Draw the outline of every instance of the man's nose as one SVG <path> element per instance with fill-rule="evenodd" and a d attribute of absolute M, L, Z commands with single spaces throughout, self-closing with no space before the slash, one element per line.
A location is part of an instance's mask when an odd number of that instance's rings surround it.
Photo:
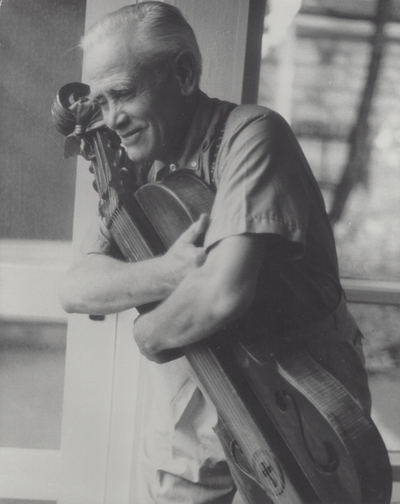
<path fill-rule="evenodd" d="M 128 123 L 129 119 L 128 115 L 117 105 L 109 105 L 108 111 L 105 113 L 103 113 L 104 120 L 107 127 L 112 130 L 115 131 L 124 127 Z"/>

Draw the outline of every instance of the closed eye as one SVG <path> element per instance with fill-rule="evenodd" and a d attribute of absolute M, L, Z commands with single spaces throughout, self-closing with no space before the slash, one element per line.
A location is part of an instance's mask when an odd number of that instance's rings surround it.
<path fill-rule="evenodd" d="M 124 100 L 134 98 L 136 95 L 136 89 L 128 88 L 130 89 L 122 89 L 113 91 L 112 95 L 113 99 L 117 100 L 120 99 Z"/>
<path fill-rule="evenodd" d="M 107 95 L 101 94 L 92 96 L 92 101 L 99 105 L 103 111 L 108 109 L 110 102 L 115 104 L 115 102 L 128 100 L 135 98 L 137 93 L 136 88 L 130 87 L 123 87 L 109 90 Z"/>
<path fill-rule="evenodd" d="M 98 99 L 94 99 L 94 102 L 98 104 L 102 109 L 106 108 L 108 104 L 108 101 L 105 99 L 100 98 Z"/>
<path fill-rule="evenodd" d="M 98 105 L 102 108 L 106 107 L 107 105 L 107 100 L 104 95 L 100 94 L 98 95 L 91 94 L 90 96 L 89 94 L 89 99 L 94 103 Z"/>

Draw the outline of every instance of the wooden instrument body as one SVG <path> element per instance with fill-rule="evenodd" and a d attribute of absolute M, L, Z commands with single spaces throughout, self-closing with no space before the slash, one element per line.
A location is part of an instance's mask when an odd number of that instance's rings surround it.
<path fill-rule="evenodd" d="M 219 341 L 217 335 L 213 341 L 203 342 L 184 349 L 185 354 L 195 371 L 203 387 L 217 408 L 220 420 L 218 432 L 225 446 L 225 450 L 246 498 L 255 499 L 257 504 L 272 501 L 277 503 L 316 502 L 345 504 L 390 502 L 387 453 L 374 426 L 341 384 L 315 362 L 304 349 L 298 347 L 275 355 L 262 361 L 253 356 L 266 353 L 266 341 L 259 341 L 260 348 L 246 348 L 245 340 L 226 343 L 226 339 Z M 151 253 L 145 258 L 139 244 L 144 241 L 147 225 L 140 229 L 140 234 L 127 238 L 121 243 L 121 226 L 115 211 L 109 222 L 110 229 L 128 260 L 142 260 L 168 249 L 188 226 L 203 213 L 210 213 L 214 197 L 204 183 L 192 175 L 182 172 L 169 177 L 162 182 L 146 184 L 124 199 L 130 222 L 140 224 L 148 220 L 159 238 L 147 240 Z"/>
<path fill-rule="evenodd" d="M 272 354 L 268 352 L 267 339 L 258 342 L 259 349 L 246 347 L 246 337 L 231 339 L 225 333 L 183 349 L 203 388 L 216 407 L 219 419 L 217 430 L 239 489 L 249 504 L 309 504 L 313 503 L 340 504 L 389 504 L 391 492 L 391 470 L 386 450 L 379 434 L 371 420 L 359 407 L 342 385 L 312 359 L 303 347 L 296 347 Z M 121 148 L 116 135 L 103 128 L 85 133 L 83 155 L 91 161 L 100 198 L 100 210 L 123 255 L 130 261 L 141 261 L 165 252 L 189 225 L 203 213 L 210 213 L 214 196 L 202 181 L 183 172 L 166 179 L 161 183 L 151 183 L 132 189 L 132 179 L 128 184 L 124 183 Z M 262 353 L 269 356 L 264 359 L 258 358 Z"/>

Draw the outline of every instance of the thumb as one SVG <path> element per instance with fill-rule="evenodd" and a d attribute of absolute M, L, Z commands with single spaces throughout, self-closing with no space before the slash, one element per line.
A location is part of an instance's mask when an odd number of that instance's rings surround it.
<path fill-rule="evenodd" d="M 206 230 L 209 222 L 209 218 L 206 214 L 202 214 L 198 220 L 196 221 L 181 235 L 180 240 L 187 243 L 192 243 L 194 244 L 197 240 Z"/>

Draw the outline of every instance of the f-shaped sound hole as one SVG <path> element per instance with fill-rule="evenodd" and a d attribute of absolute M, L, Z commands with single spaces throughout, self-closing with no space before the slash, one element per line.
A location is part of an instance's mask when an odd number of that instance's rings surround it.
<path fill-rule="evenodd" d="M 317 469 L 321 472 L 329 474 L 334 473 L 337 469 L 339 465 L 339 459 L 335 448 L 331 442 L 327 441 L 321 441 L 321 445 L 323 446 L 325 451 L 324 458 L 327 462 L 320 462 L 313 454 L 306 437 L 303 424 L 301 413 L 295 401 L 291 395 L 285 391 L 279 390 L 275 395 L 275 401 L 281 412 L 288 412 L 290 405 L 295 413 L 302 440 L 307 454 L 310 459 Z"/>

